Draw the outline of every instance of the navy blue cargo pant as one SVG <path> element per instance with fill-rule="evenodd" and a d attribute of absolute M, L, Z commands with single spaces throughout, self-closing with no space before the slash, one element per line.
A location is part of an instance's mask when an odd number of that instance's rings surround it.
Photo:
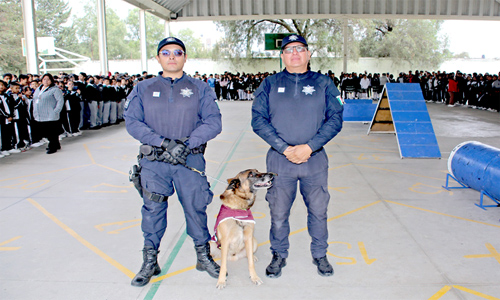
<path fill-rule="evenodd" d="M 195 245 L 197 246 L 206 244 L 211 238 L 207 225 L 207 217 L 206 210 L 213 198 L 213 194 L 205 177 L 180 165 L 172 165 L 164 162 L 152 161 L 142 158 L 141 163 L 142 168 L 141 175 L 141 181 L 142 187 L 150 192 L 166 196 L 171 196 L 175 191 L 182 206 L 185 214 L 187 234 L 193 239 Z M 167 213 L 168 201 L 160 203 L 152 201 L 144 197 L 144 203 L 142 209 L 142 229 L 144 237 L 144 246 L 154 246 L 154 249 L 158 249 L 167 226 Z M 202 154 L 192 154 L 188 156 L 187 165 L 201 171 L 205 171 L 205 161 Z"/>
<path fill-rule="evenodd" d="M 288 257 L 290 226 L 289 221 L 290 211 L 296 197 L 297 187 L 297 182 L 299 182 L 300 191 L 304 200 L 308 213 L 307 223 L 309 235 L 311 236 L 312 240 L 310 247 L 313 258 L 319 258 L 326 255 L 328 245 L 327 212 L 330 196 L 328 190 L 328 159 L 324 149 L 312 156 L 306 163 L 300 164 L 295 164 L 287 160 L 285 156 L 270 148 L 266 161 L 267 167 L 267 172 L 272 172 L 278 174 L 273 181 L 273 186 L 267 192 L 266 199 L 269 204 L 271 216 L 271 225 L 270 234 L 271 250 L 280 254 L 283 259 Z"/>

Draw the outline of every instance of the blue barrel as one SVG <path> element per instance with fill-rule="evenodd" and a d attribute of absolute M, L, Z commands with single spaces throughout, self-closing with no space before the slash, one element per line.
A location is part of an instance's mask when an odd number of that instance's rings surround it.
<path fill-rule="evenodd" d="M 479 191 L 483 191 L 487 193 L 492 197 L 498 200 L 500 199 L 500 149 L 475 141 L 467 141 L 456 146 L 450 154 L 448 161 L 448 171 L 455 179 L 464 185 Z"/>

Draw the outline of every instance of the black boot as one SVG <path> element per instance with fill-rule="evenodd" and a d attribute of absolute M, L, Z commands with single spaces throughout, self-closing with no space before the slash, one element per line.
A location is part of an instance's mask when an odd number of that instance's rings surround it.
<path fill-rule="evenodd" d="M 313 264 L 317 266 L 319 275 L 327 277 L 328 276 L 332 276 L 334 273 L 333 267 L 331 265 L 328 261 L 327 257 L 325 255 L 324 257 L 318 258 L 313 258 Z"/>
<path fill-rule="evenodd" d="M 133 279 L 131 283 L 132 286 L 136 286 L 140 287 L 146 285 L 150 280 L 153 275 L 157 275 L 161 273 L 160 267 L 157 261 L 157 255 L 159 251 L 150 246 L 145 246 L 143 250 L 143 263 L 141 269 Z"/>
<path fill-rule="evenodd" d="M 272 278 L 276 278 L 280 277 L 282 272 L 282 268 L 286 266 L 286 258 L 282 258 L 277 252 L 273 252 L 273 256 L 271 261 L 267 268 L 266 269 L 266 276 Z"/>
<path fill-rule="evenodd" d="M 211 277 L 215 278 L 219 278 L 220 267 L 213 259 L 211 255 L 210 254 L 210 246 L 208 242 L 204 245 L 199 246 L 195 246 L 195 248 L 197 256 L 197 260 L 196 269 L 200 271 L 207 271 Z"/>

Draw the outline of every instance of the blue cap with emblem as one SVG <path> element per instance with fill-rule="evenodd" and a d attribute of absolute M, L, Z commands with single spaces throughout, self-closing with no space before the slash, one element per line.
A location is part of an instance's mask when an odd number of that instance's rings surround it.
<path fill-rule="evenodd" d="M 184 44 L 181 40 L 174 37 L 168 37 L 159 42 L 157 50 L 157 54 L 159 54 L 160 50 L 166 45 L 173 44 L 179 45 L 182 48 L 185 53 L 186 51 L 186 49 Z"/>
<path fill-rule="evenodd" d="M 294 42 L 299 42 L 303 44 L 307 47 L 308 47 L 308 45 L 304 37 L 301 36 L 296 34 L 291 34 L 293 35 L 289 35 L 282 39 L 281 50 L 283 50 L 287 44 Z"/>

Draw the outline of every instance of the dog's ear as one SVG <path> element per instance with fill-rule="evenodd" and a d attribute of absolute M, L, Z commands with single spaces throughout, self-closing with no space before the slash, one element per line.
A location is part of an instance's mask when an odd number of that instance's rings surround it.
<path fill-rule="evenodd" d="M 228 180 L 227 178 L 227 183 L 230 184 L 231 184 L 231 182 L 236 178 L 229 178 Z"/>
<path fill-rule="evenodd" d="M 233 178 L 229 183 L 229 184 L 227 188 L 227 190 L 232 189 L 236 189 L 240 187 L 241 183 L 239 179 Z"/>

